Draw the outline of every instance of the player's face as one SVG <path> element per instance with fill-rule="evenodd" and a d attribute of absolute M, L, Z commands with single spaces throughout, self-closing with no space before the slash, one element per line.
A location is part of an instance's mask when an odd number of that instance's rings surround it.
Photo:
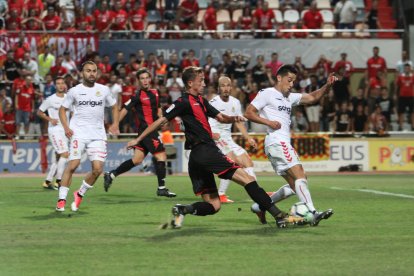
<path fill-rule="evenodd" d="M 219 81 L 219 88 L 220 96 L 226 98 L 228 98 L 231 92 L 232 87 L 231 82 L 229 79 L 225 78 Z"/>
<path fill-rule="evenodd" d="M 202 73 L 198 73 L 200 74 L 197 74 L 194 80 L 189 82 L 191 90 L 197 93 L 198 94 L 202 94 L 205 86 L 204 78 L 204 74 Z"/>
<path fill-rule="evenodd" d="M 59 93 L 65 93 L 67 89 L 66 83 L 65 83 L 63 79 L 60 79 L 56 80 L 56 85 L 55 83 L 56 88 L 56 92 Z"/>
<path fill-rule="evenodd" d="M 277 83 L 278 89 L 279 91 L 285 94 L 285 93 L 289 93 L 293 86 L 296 79 L 296 75 L 292 73 L 289 72 L 287 75 L 283 76 L 277 76 L 278 80 L 278 85 Z"/>
<path fill-rule="evenodd" d="M 139 84 L 142 89 L 149 89 L 151 84 L 151 78 L 149 74 L 147 73 L 143 73 L 139 75 Z"/>
<path fill-rule="evenodd" d="M 88 64 L 84 65 L 82 72 L 83 81 L 87 84 L 92 85 L 94 85 L 95 82 L 97 77 L 97 69 L 96 65 L 92 64 Z"/>

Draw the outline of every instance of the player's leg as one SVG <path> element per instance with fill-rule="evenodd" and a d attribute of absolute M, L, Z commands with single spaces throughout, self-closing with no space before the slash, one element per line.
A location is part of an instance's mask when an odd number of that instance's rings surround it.
<path fill-rule="evenodd" d="M 107 192 L 112 184 L 114 179 L 118 176 L 124 173 L 129 171 L 137 165 L 142 163 L 146 155 L 145 149 L 138 145 L 134 148 L 134 154 L 132 158 L 127 160 L 122 163 L 115 169 L 104 174 L 104 188 L 106 192 Z"/>
<path fill-rule="evenodd" d="M 57 190 L 57 188 L 52 184 L 54 176 L 55 176 L 57 168 L 57 159 L 56 154 L 54 151 L 51 155 L 51 164 L 48 170 L 47 176 L 46 176 L 45 180 L 42 185 L 44 189 L 50 189 Z"/>
<path fill-rule="evenodd" d="M 227 190 L 230 184 L 231 179 L 226 179 L 220 178 L 220 181 L 218 191 L 219 196 L 221 204 L 222 203 L 233 203 L 234 201 L 228 198 L 227 194 Z M 225 155 L 228 157 L 234 161 L 236 156 L 232 153 L 234 152 L 229 152 Z"/>
<path fill-rule="evenodd" d="M 63 131 L 61 132 L 49 133 L 51 138 L 52 145 L 59 156 L 59 158 L 57 163 L 56 178 L 56 182 L 57 182 L 59 186 L 60 184 L 65 167 L 69 156 L 68 141 L 67 137 L 66 137 L 64 132 Z"/>
<path fill-rule="evenodd" d="M 157 196 L 174 197 L 176 196 L 176 194 L 172 192 L 167 188 L 165 184 L 166 174 L 166 154 L 164 149 L 163 151 L 155 153 L 153 153 L 153 155 L 156 161 L 154 165 L 155 165 L 155 171 L 157 176 L 158 184 L 157 192 Z"/>

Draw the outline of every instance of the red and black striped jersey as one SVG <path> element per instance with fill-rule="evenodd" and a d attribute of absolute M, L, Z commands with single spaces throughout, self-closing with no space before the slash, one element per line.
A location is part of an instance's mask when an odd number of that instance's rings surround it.
<path fill-rule="evenodd" d="M 182 97 L 178 98 L 164 113 L 164 116 L 169 120 L 179 116 L 183 122 L 186 139 L 185 146 L 186 149 L 190 149 L 196 145 L 202 143 L 210 143 L 215 144 L 212 138 L 212 132 L 208 121 L 208 117 L 215 118 L 220 112 L 215 108 L 205 99 L 200 96 L 196 96 L 186 93 Z"/>
<path fill-rule="evenodd" d="M 135 113 L 136 121 L 138 132 L 141 132 L 147 128 L 151 124 L 158 119 L 158 109 L 160 108 L 159 97 L 159 92 L 155 89 L 151 89 L 147 90 L 137 90 L 134 96 L 131 97 L 128 101 L 124 103 L 124 107 L 129 113 L 132 108 L 135 108 Z"/>

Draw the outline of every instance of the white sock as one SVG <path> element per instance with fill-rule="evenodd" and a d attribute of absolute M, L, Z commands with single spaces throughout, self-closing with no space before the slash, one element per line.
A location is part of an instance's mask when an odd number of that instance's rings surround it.
<path fill-rule="evenodd" d="M 225 195 L 230 183 L 230 180 L 224 179 L 220 179 L 220 183 L 218 191 L 219 195 Z"/>
<path fill-rule="evenodd" d="M 88 190 L 93 188 L 94 187 L 85 182 L 85 180 L 83 180 L 82 184 L 78 192 L 81 196 L 84 196 L 85 194 Z"/>
<path fill-rule="evenodd" d="M 56 179 L 61 179 L 66 165 L 67 159 L 67 158 L 60 157 L 59 162 L 58 160 L 57 166 Z"/>
<path fill-rule="evenodd" d="M 255 180 L 257 180 L 257 178 L 255 174 L 254 169 L 253 167 L 248 167 L 243 169 L 251 176 L 254 177 Z"/>
<path fill-rule="evenodd" d="M 271 198 L 273 203 L 277 203 L 282 200 L 287 198 L 295 194 L 295 192 L 290 188 L 289 184 L 286 184 L 281 187 L 276 192 L 272 194 Z"/>
<path fill-rule="evenodd" d="M 54 157 L 52 160 L 52 163 L 49 169 L 46 179 L 47 180 L 51 182 L 53 181 L 53 178 L 56 173 L 57 167 L 56 159 Z"/>
<path fill-rule="evenodd" d="M 68 187 L 63 186 L 59 187 L 59 193 L 58 198 L 59 200 L 63 199 L 66 200 L 68 192 L 69 192 L 69 187 Z"/>
<path fill-rule="evenodd" d="M 295 187 L 296 193 L 298 196 L 301 202 L 306 202 L 311 212 L 314 212 L 315 210 L 311 196 L 308 188 L 307 181 L 306 179 L 297 179 L 295 182 Z"/>
<path fill-rule="evenodd" d="M 110 176 L 112 180 L 116 178 L 116 176 L 112 173 L 110 173 Z"/>

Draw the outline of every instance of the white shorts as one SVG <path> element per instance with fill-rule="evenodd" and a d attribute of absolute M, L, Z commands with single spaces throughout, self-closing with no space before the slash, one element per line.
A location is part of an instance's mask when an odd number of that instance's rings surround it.
<path fill-rule="evenodd" d="M 70 151 L 68 149 L 68 139 L 65 134 L 64 131 L 49 131 L 49 139 L 56 153 L 57 153 L 59 154 Z"/>
<path fill-rule="evenodd" d="M 279 142 L 268 146 L 265 148 L 265 152 L 268 158 L 271 163 L 274 170 L 278 175 L 285 175 L 287 170 L 296 165 L 301 164 L 298 156 L 295 150 L 290 143 L 279 141 Z"/>
<path fill-rule="evenodd" d="M 224 155 L 226 155 L 230 153 L 231 152 L 233 152 L 234 155 L 239 156 L 245 153 L 248 153 L 243 148 L 236 143 L 234 141 L 231 137 L 220 137 L 219 139 L 215 141 L 217 145 Z"/>
<path fill-rule="evenodd" d="M 107 150 L 106 141 L 102 140 L 86 140 L 82 139 L 72 138 L 70 144 L 70 151 L 69 160 L 74 160 L 81 159 L 82 154 L 85 149 L 87 154 L 90 161 L 100 161 L 105 162 L 107 155 Z"/>
<path fill-rule="evenodd" d="M 315 123 L 320 121 L 320 105 L 316 105 L 314 106 L 310 106 L 306 107 L 306 114 L 310 123 L 313 122 Z"/>

